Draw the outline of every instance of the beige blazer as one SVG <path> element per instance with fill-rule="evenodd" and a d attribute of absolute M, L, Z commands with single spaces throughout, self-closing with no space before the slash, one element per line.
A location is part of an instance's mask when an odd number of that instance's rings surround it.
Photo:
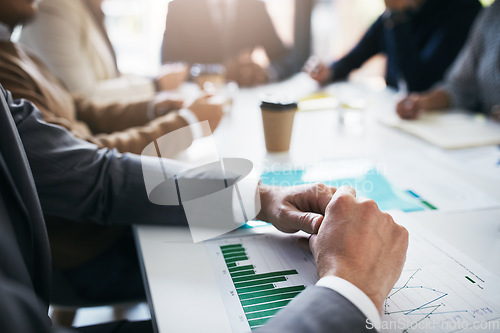
<path fill-rule="evenodd" d="M 26 52 L 17 44 L 10 42 L 0 42 L 0 82 L 6 90 L 10 90 L 15 98 L 22 98 L 32 101 L 41 111 L 46 121 L 65 127 L 78 137 L 96 144 L 100 147 L 116 148 L 121 152 L 141 153 L 145 146 L 159 137 L 174 130 L 188 125 L 187 121 L 176 112 L 171 112 L 152 121 L 148 120 L 148 101 L 143 102 L 102 105 L 96 105 L 83 98 L 77 97 L 71 94 L 40 60 Z M 192 138 L 186 138 L 185 142 L 175 142 L 172 151 L 179 151 L 188 147 Z"/>
<path fill-rule="evenodd" d="M 151 99 L 155 93 L 154 83 L 151 79 L 133 75 L 121 75 L 116 69 L 113 55 L 101 31 L 86 4 L 81 0 L 42 0 L 39 4 L 39 10 L 34 20 L 22 28 L 20 42 L 32 53 L 42 60 L 56 77 L 60 78 L 72 93 L 82 94 L 96 102 L 107 102 L 129 100 L 132 95 L 136 99 Z"/>

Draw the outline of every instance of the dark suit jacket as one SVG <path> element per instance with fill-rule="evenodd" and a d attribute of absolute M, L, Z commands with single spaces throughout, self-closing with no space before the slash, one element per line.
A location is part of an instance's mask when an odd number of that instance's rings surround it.
<path fill-rule="evenodd" d="M 256 0 L 236 0 L 237 6 L 233 27 L 228 28 L 227 43 L 225 43 L 218 27 L 213 21 L 209 7 L 209 0 L 174 0 L 169 5 L 162 48 L 162 63 L 170 61 L 184 61 L 190 63 L 222 63 L 233 56 L 246 49 L 253 49 L 260 46 L 264 48 L 279 78 L 283 78 L 299 70 L 298 65 L 292 52 L 286 48 L 276 32 L 263 2 Z"/>
<path fill-rule="evenodd" d="M 139 223 L 174 224 L 186 224 L 184 212 L 181 206 L 160 206 L 150 203 L 145 192 L 140 157 L 129 154 L 121 155 L 114 150 L 100 149 L 96 146 L 76 138 L 64 128 L 44 123 L 39 111 L 30 103 L 23 100 L 15 102 L 0 86 L 0 270 L 0 332 L 49 332 L 51 325 L 48 314 L 50 287 L 51 261 L 47 236 L 42 210 L 53 215 L 111 225 Z"/>
<path fill-rule="evenodd" d="M 23 332 L 53 332 L 49 316 L 51 260 L 46 230 L 41 208 L 52 214 L 107 224 L 154 223 L 162 224 L 185 223 L 184 210 L 179 206 L 161 206 L 151 204 L 146 196 L 139 157 L 130 154 L 120 155 L 115 150 L 99 149 L 94 145 L 76 138 L 64 128 L 44 122 L 39 111 L 30 103 L 23 100 L 16 101 L 0 87 L 0 294 L 0 331 L 12 333 Z M 365 324 L 365 317 L 349 301 L 329 289 L 318 287 L 311 287 L 294 301 L 264 328 L 261 332 L 326 332 L 334 329 L 338 332 L 351 332 L 362 331 Z M 111 324 L 106 326 L 110 331 L 116 328 Z"/>
<path fill-rule="evenodd" d="M 332 81 L 341 80 L 346 78 L 352 70 L 358 68 L 366 61 L 378 53 L 384 53 L 387 57 L 386 81 L 389 86 L 397 88 L 399 79 L 403 79 L 406 83 L 409 91 L 424 91 L 430 88 L 436 83 L 443 79 L 445 72 L 453 62 L 466 41 L 470 29 L 475 18 L 481 9 L 481 5 L 478 0 L 426 0 L 418 12 L 409 14 L 408 19 L 403 23 L 391 25 L 389 16 L 384 12 L 369 29 L 358 44 L 344 57 L 332 64 L 333 76 Z"/>

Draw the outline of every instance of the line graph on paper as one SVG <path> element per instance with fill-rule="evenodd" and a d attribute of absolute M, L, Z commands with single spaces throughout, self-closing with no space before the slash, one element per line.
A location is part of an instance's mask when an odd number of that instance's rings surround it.
<path fill-rule="evenodd" d="M 450 306 L 446 304 L 446 298 L 450 294 L 418 283 L 418 273 L 422 273 L 422 269 L 417 269 L 404 271 L 402 275 L 404 277 L 409 274 L 408 278 L 402 286 L 396 285 L 385 301 L 383 315 L 390 315 L 401 314 L 405 316 L 414 318 L 408 328 L 418 327 L 420 323 L 432 316 L 435 317 L 438 315 L 452 315 L 451 320 L 463 320 L 462 314 L 466 314 L 470 311 L 466 309 L 453 309 L 449 310 Z M 412 306 L 405 308 L 401 308 L 396 306 L 411 297 L 413 300 Z M 487 309 L 485 310 L 491 313 L 491 310 Z"/>
<path fill-rule="evenodd" d="M 383 308 L 383 319 L 382 332 L 451 332 L 466 331 L 481 323 L 500 320 L 500 286 L 498 277 L 474 265 L 456 250 L 447 248 L 436 238 L 432 240 L 413 232 L 410 239 L 410 245 L 405 266 L 401 276 L 386 299 Z M 492 327 L 499 327 L 500 323 L 495 323 Z"/>

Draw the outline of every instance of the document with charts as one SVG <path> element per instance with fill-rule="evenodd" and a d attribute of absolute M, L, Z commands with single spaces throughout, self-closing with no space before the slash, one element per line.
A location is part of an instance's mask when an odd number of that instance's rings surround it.
<path fill-rule="evenodd" d="M 451 174 L 446 167 L 436 159 L 424 154 L 413 152 L 397 152 L 368 158 L 329 160 L 290 166 L 281 169 L 279 165 L 268 169 L 261 175 L 262 183 L 269 185 L 288 186 L 319 182 L 336 187 L 347 185 L 356 189 L 358 196 L 370 198 L 376 201 L 380 209 L 384 211 L 395 210 L 410 212 L 429 210 L 452 211 L 463 211 L 499 207 L 500 203 L 483 192 L 472 184 Z"/>
<path fill-rule="evenodd" d="M 297 245 L 298 237 L 290 236 L 275 232 L 268 233 L 246 234 L 205 242 L 206 249 L 210 258 L 221 293 L 222 298 L 228 312 L 228 318 L 234 332 L 248 332 L 261 326 L 278 311 L 285 306 L 308 285 L 313 284 L 317 279 L 315 264 L 311 254 L 304 251 Z M 274 230 L 274 227 L 261 227 L 259 231 Z"/>
<path fill-rule="evenodd" d="M 382 320 L 382 332 L 467 332 L 478 328 L 482 331 L 498 332 L 500 328 L 500 278 L 477 264 L 453 247 L 447 244 L 441 239 L 425 229 L 415 226 L 409 227 L 410 235 L 410 244 L 404 269 L 400 278 L 387 298 L 384 304 Z"/>
<path fill-rule="evenodd" d="M 440 238 L 429 233 L 426 229 L 412 228 L 410 232 L 410 245 L 406 264 L 401 277 L 392 290 L 384 305 L 382 320 L 382 332 L 466 332 L 475 327 L 492 327 L 492 332 L 500 330 L 500 278 L 474 263 L 458 250 L 445 244 Z M 263 325 L 303 290 L 317 281 L 316 269 L 311 254 L 303 250 L 297 244 L 298 237 L 285 235 L 278 232 L 268 232 L 273 228 L 262 228 L 257 233 L 234 235 L 205 242 L 205 247 L 212 264 L 233 332 L 249 332 Z"/>

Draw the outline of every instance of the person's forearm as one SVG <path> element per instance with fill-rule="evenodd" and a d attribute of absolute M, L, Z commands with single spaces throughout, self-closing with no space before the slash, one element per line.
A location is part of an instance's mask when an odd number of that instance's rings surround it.
<path fill-rule="evenodd" d="M 95 145 L 79 140 L 64 128 L 47 124 L 33 104 L 21 100 L 11 111 L 30 164 L 43 211 L 47 214 L 68 218 L 72 220 L 87 221 L 108 225 L 127 224 L 158 224 L 187 225 L 183 208 L 178 203 L 167 206 L 162 206 L 151 202 L 145 189 L 144 170 L 145 162 L 141 157 L 131 154 L 118 154 L 115 150 L 99 149 Z M 174 161 L 168 161 L 167 176 L 172 177 L 185 169 L 184 165 Z M 149 159 L 151 165 L 150 169 L 156 169 L 161 181 L 166 178 L 154 157 Z M 10 105 L 14 105 L 14 101 L 9 96 L 8 101 Z M 172 195 L 177 199 L 175 191 Z"/>
<path fill-rule="evenodd" d="M 88 99 L 80 97 L 75 97 L 74 101 L 78 119 L 86 123 L 93 133 L 110 133 L 125 130 L 131 127 L 146 125 L 150 120 L 148 117 L 148 107 L 149 101 L 143 101 L 131 103 L 114 103 L 106 105 L 98 105 L 91 102 Z"/>
<path fill-rule="evenodd" d="M 419 105 L 420 109 L 426 110 L 445 109 L 451 107 L 451 100 L 449 94 L 445 91 L 441 89 L 436 89 L 420 95 L 419 100 Z"/>
<path fill-rule="evenodd" d="M 380 52 L 380 39 L 384 32 L 384 22 L 383 17 L 379 17 L 375 23 L 374 22 L 356 46 L 347 54 L 340 59 L 336 61 L 330 66 L 331 74 L 330 81 L 336 81 L 346 79 L 351 71 L 358 68 L 374 55 Z"/>
<path fill-rule="evenodd" d="M 156 92 L 154 81 L 148 78 L 136 75 L 129 75 L 125 74 L 114 78 L 98 81 L 94 85 L 85 95 L 93 102 L 105 105 L 132 97 L 136 100 L 145 100 L 153 98 Z"/>
<path fill-rule="evenodd" d="M 177 113 L 173 112 L 152 121 L 145 126 L 133 127 L 122 131 L 118 131 L 108 134 L 98 134 L 91 137 L 89 141 L 96 144 L 101 147 L 114 148 L 121 152 L 128 152 L 136 154 L 141 154 L 144 148 L 150 143 L 166 134 L 182 128 L 188 125 L 187 121 Z M 163 150 L 169 154 L 161 157 L 171 157 L 190 146 L 193 138 L 190 131 L 188 136 L 179 136 L 177 141 L 169 142 L 169 146 Z"/>

